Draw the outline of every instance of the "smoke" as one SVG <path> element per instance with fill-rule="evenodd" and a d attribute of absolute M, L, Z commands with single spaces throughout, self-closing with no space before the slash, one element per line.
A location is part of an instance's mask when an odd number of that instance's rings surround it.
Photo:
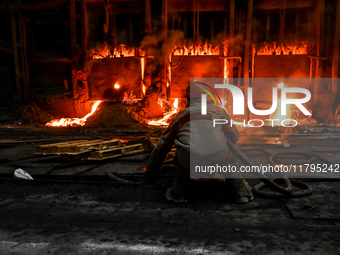
<path fill-rule="evenodd" d="M 141 47 L 145 49 L 147 55 L 150 55 L 154 57 L 154 65 L 155 67 L 153 71 L 154 71 L 160 68 L 160 66 L 164 65 L 165 58 L 171 53 L 175 46 L 175 45 L 179 45 L 184 42 L 185 42 L 184 33 L 181 31 L 179 31 L 175 30 L 177 31 L 172 31 L 166 41 L 164 41 L 164 33 L 160 32 L 159 32 L 155 34 L 145 36 L 141 42 Z"/>

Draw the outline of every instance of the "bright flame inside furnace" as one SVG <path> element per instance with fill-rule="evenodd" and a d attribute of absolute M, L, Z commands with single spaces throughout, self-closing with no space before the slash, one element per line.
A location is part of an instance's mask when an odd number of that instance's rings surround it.
<path fill-rule="evenodd" d="M 174 117 L 174 116 L 178 111 L 178 98 L 176 98 L 173 105 L 171 105 L 172 107 L 171 111 L 167 113 L 164 117 L 158 120 L 153 120 L 148 122 L 149 125 L 158 126 L 165 126 L 169 125 L 168 120 L 169 122 L 170 117 Z M 159 99 L 158 102 L 162 107 L 162 105 L 164 100 Z"/>
<path fill-rule="evenodd" d="M 96 111 L 101 101 L 99 100 L 95 102 L 95 103 L 92 107 L 92 111 L 84 117 L 82 118 L 64 118 L 52 120 L 49 122 L 45 124 L 45 126 L 56 127 L 60 127 L 65 126 L 63 127 L 70 126 L 84 126 L 88 117 L 90 117 Z"/>

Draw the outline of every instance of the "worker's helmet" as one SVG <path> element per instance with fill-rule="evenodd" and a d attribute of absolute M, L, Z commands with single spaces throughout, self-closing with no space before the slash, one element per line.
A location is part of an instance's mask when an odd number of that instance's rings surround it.
<path fill-rule="evenodd" d="M 187 98 L 201 98 L 201 95 L 206 93 L 202 90 L 202 86 L 200 82 L 194 82 L 187 86 L 185 96 Z"/>

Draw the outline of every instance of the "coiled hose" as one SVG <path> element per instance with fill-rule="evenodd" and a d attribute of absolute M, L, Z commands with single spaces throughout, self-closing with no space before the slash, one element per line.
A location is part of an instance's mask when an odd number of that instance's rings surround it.
<path fill-rule="evenodd" d="M 293 180 L 291 181 L 286 177 L 271 180 L 264 174 L 256 173 L 257 177 L 259 178 L 261 182 L 253 187 L 253 192 L 260 196 L 271 198 L 295 197 L 300 197 L 309 195 L 313 192 L 313 188 L 309 184 L 299 181 Z M 227 138 L 227 144 L 231 151 L 240 159 L 242 163 L 248 166 L 255 166 L 243 153 L 238 147 Z M 266 185 L 279 192 L 281 194 L 273 193 L 266 193 L 259 190 Z M 293 191 L 292 182 L 298 186 L 305 188 L 304 190 L 300 191 Z M 286 187 L 279 185 L 275 181 L 281 180 L 285 183 Z"/>

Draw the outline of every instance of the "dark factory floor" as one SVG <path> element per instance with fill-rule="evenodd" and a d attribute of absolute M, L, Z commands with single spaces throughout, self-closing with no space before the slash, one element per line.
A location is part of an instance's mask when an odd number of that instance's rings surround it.
<path fill-rule="evenodd" d="M 340 215 L 339 197 L 340 183 L 335 171 L 330 178 L 325 178 L 324 173 L 315 171 L 311 179 L 300 177 L 314 188 L 312 195 L 299 198 L 266 198 L 255 196 L 254 200 L 244 205 L 235 204 L 223 184 L 216 181 L 196 181 L 192 185 L 187 203 L 179 204 L 168 202 L 164 196 L 167 182 L 153 186 L 141 183 L 142 168 L 146 165 L 151 149 L 147 138 L 160 136 L 162 130 L 141 125 L 133 126 L 129 125 L 103 129 L 65 128 L 50 129 L 25 126 L 0 128 L 0 254 L 7 254 L 339 254 L 340 231 L 339 233 Z M 272 128 L 260 133 L 247 130 L 243 130 L 238 143 L 239 148 L 256 164 L 267 162 L 272 154 L 286 153 L 286 157 L 276 157 L 277 162 L 286 165 L 288 161 L 299 166 L 308 160 L 308 155 L 314 156 L 314 164 L 338 165 L 340 156 L 340 128 L 332 126 L 319 125 L 301 127 L 294 132 L 282 137 L 282 130 Z M 79 140 L 108 140 L 117 138 L 132 143 L 141 143 L 145 151 L 134 154 L 103 160 L 84 160 L 76 156 L 48 155 L 37 154 L 37 146 Z M 14 173 L 19 167 L 34 177 L 32 181 L 12 178 Z M 115 181 L 105 175 L 106 170 L 129 182 Z M 260 181 L 249 176 L 245 176 L 252 187 Z"/>

